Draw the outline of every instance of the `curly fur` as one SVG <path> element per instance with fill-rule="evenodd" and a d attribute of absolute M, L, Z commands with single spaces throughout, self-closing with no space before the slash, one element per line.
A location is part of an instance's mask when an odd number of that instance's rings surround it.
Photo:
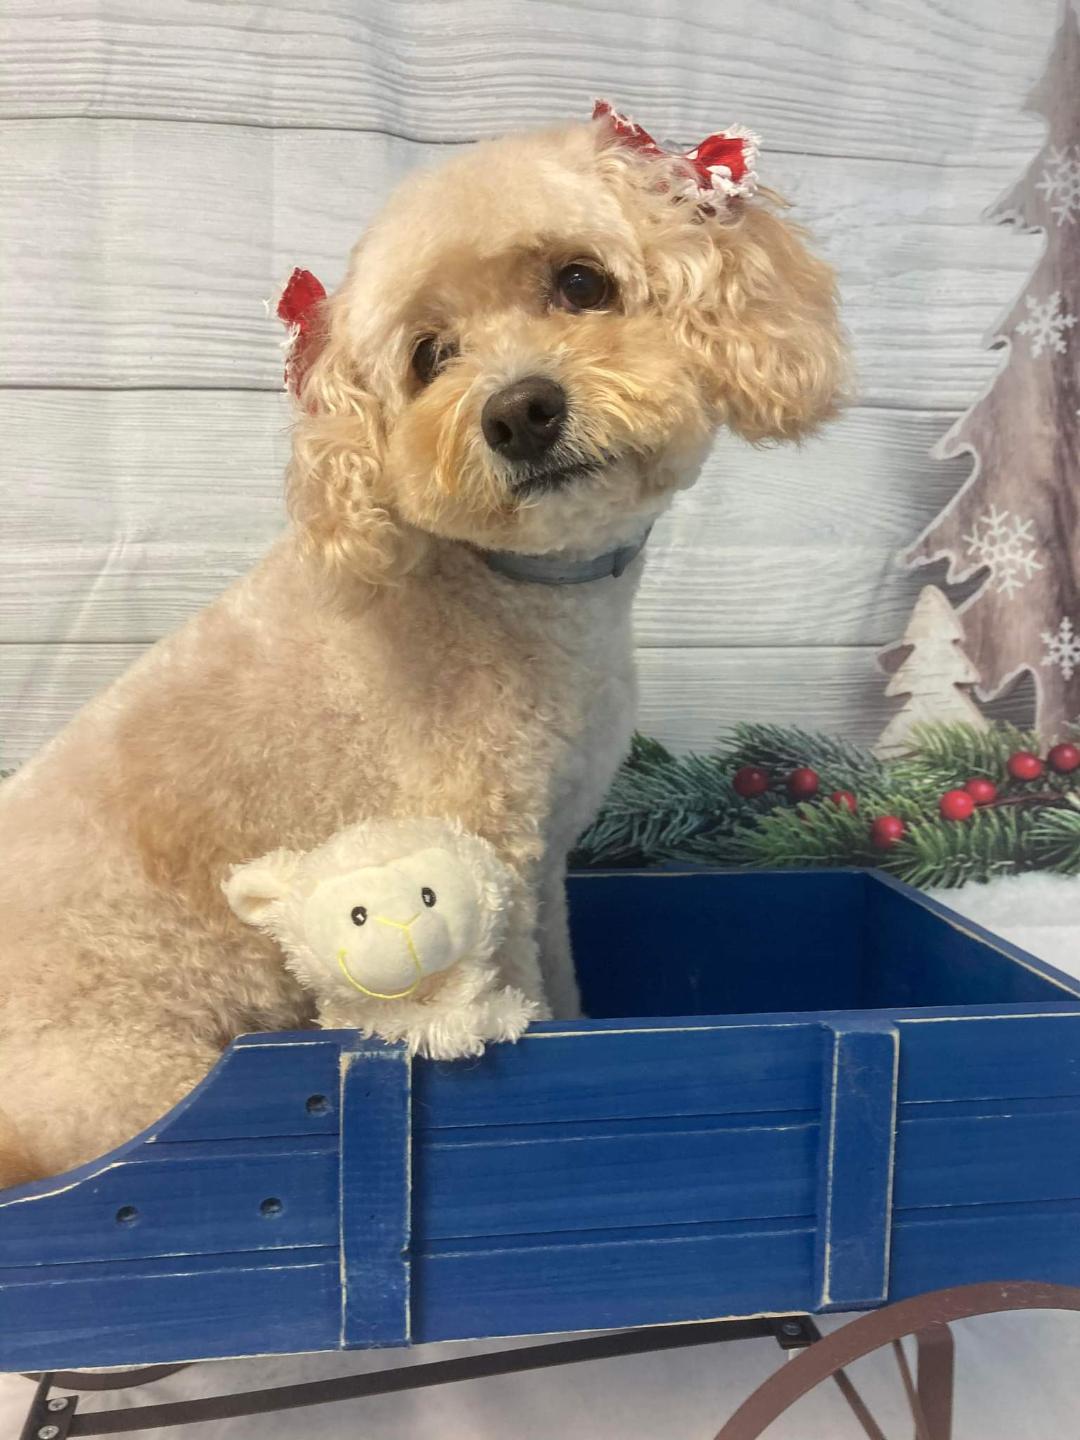
<path fill-rule="evenodd" d="M 0 1180 L 65 1168 L 131 1136 L 184 1094 L 239 1031 L 311 1023 L 311 1003 L 268 939 L 237 921 L 219 888 L 231 864 L 280 846 L 305 850 L 367 817 L 449 816 L 489 841 L 522 882 L 496 961 L 501 981 L 564 1016 L 576 1012 L 562 881 L 565 853 L 598 804 L 632 733 L 634 689 L 630 608 L 642 561 L 618 578 L 562 589 L 511 582 L 486 568 L 478 547 L 589 556 L 635 537 L 697 473 L 715 428 L 726 424 L 753 441 L 795 439 L 832 414 L 846 379 L 831 276 L 770 202 L 742 204 L 706 220 L 659 185 L 656 165 L 620 147 L 605 126 L 589 124 L 476 145 L 435 170 L 410 176 L 353 252 L 344 283 L 323 305 L 316 356 L 303 386 L 287 488 L 294 526 L 252 574 L 150 652 L 0 791 L 0 1108 Z M 501 385 L 537 372 L 562 382 L 570 403 L 558 460 L 592 462 L 596 473 L 525 496 L 479 432 L 482 404 Z M 552 276 L 560 265 L 587 257 L 610 273 L 616 294 L 607 311 L 574 315 L 552 303 Z M 421 334 L 445 335 L 457 353 L 426 389 L 412 375 L 411 352 Z"/>
<path fill-rule="evenodd" d="M 235 913 L 279 942 L 288 967 L 317 999 L 320 1023 L 326 1028 L 355 1028 L 388 1041 L 404 1041 L 410 1053 L 444 1060 L 481 1054 L 487 1042 L 516 1040 L 539 1011 L 538 1005 L 513 987 L 503 986 L 492 958 L 504 935 L 518 879 L 499 859 L 491 846 L 456 823 L 424 818 L 399 821 L 367 821 L 348 827 L 308 853 L 282 849 L 231 870 L 222 887 Z M 310 899 L 328 880 L 357 878 L 373 867 L 391 866 L 407 857 L 433 851 L 454 857 L 468 877 L 469 933 L 451 966 L 427 977 L 413 995 L 382 1001 L 357 994 L 309 933 L 307 907 Z M 325 916 L 327 900 L 318 899 L 320 913 Z"/>

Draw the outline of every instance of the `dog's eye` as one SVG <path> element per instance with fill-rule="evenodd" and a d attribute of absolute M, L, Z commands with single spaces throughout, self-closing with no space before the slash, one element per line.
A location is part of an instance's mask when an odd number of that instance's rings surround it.
<path fill-rule="evenodd" d="M 436 903 L 436 893 L 429 887 L 423 887 L 421 891 L 421 897 L 424 905 L 430 908 L 434 907 Z"/>
<path fill-rule="evenodd" d="M 563 307 L 574 311 L 593 310 L 602 308 L 609 303 L 613 290 L 611 279 L 604 271 L 593 265 L 579 261 L 567 265 L 560 269 L 555 278 L 556 299 Z"/>
<path fill-rule="evenodd" d="M 366 907 L 362 906 L 355 906 L 351 912 L 351 919 L 354 925 L 358 926 L 362 926 L 367 922 L 368 914 Z"/>
<path fill-rule="evenodd" d="M 454 342 L 438 336 L 430 335 L 420 339 L 413 350 L 412 359 L 413 372 L 422 385 L 428 385 L 458 352 Z"/>

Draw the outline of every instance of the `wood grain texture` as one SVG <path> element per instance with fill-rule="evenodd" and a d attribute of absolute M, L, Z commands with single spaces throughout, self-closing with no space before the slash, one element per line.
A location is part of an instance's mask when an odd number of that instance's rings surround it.
<path fill-rule="evenodd" d="M 1039 264 L 996 327 L 990 343 L 1006 345 L 1007 364 L 994 383 L 948 434 L 941 446 L 941 455 L 966 455 L 972 464 L 966 485 L 905 557 L 913 564 L 948 560 L 948 580 L 961 582 L 977 575 L 980 583 L 958 611 L 981 698 L 992 697 L 1023 672 L 1033 677 L 1037 693 L 1036 725 L 1046 743 L 1070 738 L 1070 725 L 1080 713 L 1080 514 L 1076 502 L 1080 445 L 1080 249 L 1075 232 L 1080 209 L 1080 191 L 1060 187 L 1060 176 L 1080 173 L 1080 14 L 1072 4 L 1063 7 L 1063 20 L 1050 62 L 1032 101 L 1049 120 L 1049 143 L 994 208 L 994 218 L 1046 230 L 1046 246 Z"/>
<path fill-rule="evenodd" d="M 411 1085 L 412 1059 L 402 1046 L 357 1038 L 354 1048 L 342 1053 L 340 1154 L 341 1160 L 339 1235 L 341 1250 L 342 1317 L 340 1343 L 344 1348 L 373 1348 L 410 1343 L 410 1253 L 412 1142 Z"/>
<path fill-rule="evenodd" d="M 0 514 L 0 641 L 153 641 L 191 615 L 258 559 L 284 524 L 281 490 L 288 449 L 289 406 L 284 395 L 217 392 L 122 392 L 0 391 Z M 965 464 L 937 466 L 927 455 L 949 421 L 936 412 L 901 412 L 858 408 L 804 447 L 758 450 L 723 436 L 698 485 L 678 499 L 650 541 L 649 559 L 634 615 L 641 645 L 883 644 L 901 628 L 922 578 L 905 573 L 893 558 L 952 494 Z"/>
<path fill-rule="evenodd" d="M 405 0 L 389 5 L 338 5 L 329 0 L 268 0 L 256 7 L 220 5 L 209 0 L 158 0 L 151 10 L 133 0 L 7 0 L 0 35 L 5 57 L 0 105 L 4 116 L 101 115 L 394 131 L 434 141 L 500 134 L 510 125 L 558 121 L 583 113 L 592 94 L 608 94 L 657 133 L 690 143 L 733 119 L 753 126 L 777 150 L 872 157 L 953 156 L 990 143 L 1005 156 L 1030 152 L 1034 130 L 1017 121 L 1018 98 L 1038 71 L 1056 0 L 985 0 L 975 26 L 967 0 L 892 0 L 888 5 L 833 0 L 825 11 L 790 0 L 591 0 L 587 9 L 565 0 L 460 0 L 452 6 Z"/>
<path fill-rule="evenodd" d="M 424 1231 L 427 1242 L 469 1237 L 571 1232 L 781 1216 L 808 1216 L 815 1210 L 813 1171 L 818 1149 L 817 1116 L 796 1117 L 788 1123 L 768 1123 L 770 1117 L 758 1117 L 754 1124 L 724 1125 L 711 1118 L 564 1126 L 536 1125 L 467 1131 L 426 1144 L 417 1155 L 413 1204 L 425 1215 Z M 440 1202 L 428 1206 L 429 1195 Z"/>
<path fill-rule="evenodd" d="M 868 744 L 883 728 L 891 702 L 886 701 L 873 647 L 715 649 L 662 647 L 638 651 L 641 692 L 638 721 L 642 729 L 681 750 L 711 748 L 724 728 L 740 720 L 768 718 L 776 724 L 799 724 L 811 729 L 837 730 Z M 0 645 L 0 770 L 20 763 L 66 723 L 86 701 L 127 668 L 146 647 L 129 644 L 14 644 Z"/>
<path fill-rule="evenodd" d="M 534 1333 L 669 1323 L 737 1315 L 802 1311 L 812 1309 L 813 1220 L 783 1220 L 756 1224 L 667 1226 L 560 1237 L 532 1244 L 450 1241 L 416 1257 L 414 1331 L 417 1343 L 447 1339 L 524 1333 L 523 1315 L 529 1315 L 528 1329 Z"/>
<path fill-rule="evenodd" d="M 792 1024 L 777 1030 L 751 1024 L 679 1030 L 676 1039 L 663 1029 L 639 1029 L 623 1020 L 618 1032 L 597 1030 L 591 1025 L 530 1029 L 517 1046 L 491 1046 L 474 1066 L 418 1065 L 414 1072 L 414 1116 L 419 1139 L 443 1139 L 443 1132 L 464 1132 L 482 1140 L 492 1126 L 575 1125 L 706 1116 L 752 1117 L 764 1126 L 770 1116 L 815 1115 L 820 1107 L 821 1036 L 816 1024 Z M 604 912 L 604 896 L 588 878 L 570 882 L 575 923 Z M 621 993 L 621 969 L 608 965 L 607 1007 L 623 1016 L 634 1015 L 636 995 Z M 708 888 L 691 878 L 692 900 L 703 906 Z M 651 911 L 659 899 L 653 886 L 641 911 Z M 537 1103 L 536 1076 L 544 1074 L 543 1104 Z M 635 927 L 634 944 L 620 947 L 637 950 L 643 938 Z M 792 877 L 784 876 L 785 892 L 792 894 Z M 739 875 L 739 889 L 745 894 L 747 877 Z"/>
<path fill-rule="evenodd" d="M 1080 986 L 1069 980 L 1066 1010 L 1051 969 L 897 882 L 868 873 L 696 873 L 581 877 L 571 889 L 576 929 L 631 965 L 694 963 L 726 929 L 724 916 L 767 909 L 787 938 L 737 938 L 760 989 L 756 1015 L 547 1023 L 469 1063 L 415 1062 L 411 1112 L 406 1057 L 347 1031 L 242 1037 L 198 1089 L 152 1132 L 67 1175 L 6 1193 L 0 1205 L 0 1367 L 14 1369 L 143 1363 L 401 1341 L 408 1302 L 414 1342 L 798 1311 L 879 1299 L 886 1246 L 898 1031 L 902 1058 L 890 1298 L 951 1283 L 1017 1273 L 1060 1280 L 1076 1273 L 1080 1107 Z M 782 995 L 767 965 L 775 949 L 822 977 L 822 997 L 851 982 L 852 946 L 871 1007 L 761 1014 Z M 339 1131 L 295 1138 L 297 1097 L 326 1086 L 329 1055 L 343 1061 Z M 624 967 L 608 964 L 606 1010 L 626 1017 L 640 992 L 624 990 Z M 126 1196 L 145 1206 L 145 1231 L 117 1229 L 114 1207 Z M 829 915 L 839 943 L 807 961 L 805 940 Z M 274 1219 L 254 1220 L 251 1203 L 270 1183 L 285 1203 Z M 280 1224 L 281 1249 L 251 1242 L 252 1226 Z M 914 966 L 915 994 L 872 975 Z M 221 1138 L 170 1141 L 185 1119 L 191 1133 Z M 278 1086 L 266 1066 L 277 1059 L 289 1078 Z M 888 896 L 887 925 L 867 903 Z M 240 1131 L 219 1132 L 230 1106 Z M 342 1331 L 342 1278 L 352 1287 Z M 333 1183 L 340 1140 L 343 1185 Z M 244 1249 L 206 1252 L 227 1239 Z M 825 1271 L 839 1286 L 821 1294 Z"/>
<path fill-rule="evenodd" d="M 880 1302 L 887 1297 L 889 1282 L 889 1252 L 892 1216 L 897 1080 L 900 1052 L 898 1031 L 887 1017 L 878 1019 L 861 1014 L 827 1022 L 830 1040 L 825 1063 L 822 1109 L 822 1142 L 818 1159 L 818 1225 L 815 1257 L 818 1305 L 823 1308 L 848 1308 Z"/>
<path fill-rule="evenodd" d="M 0 1362 L 5 1370 L 127 1366 L 151 1355 L 168 1355 L 179 1361 L 253 1354 L 284 1354 L 337 1348 L 340 1323 L 339 1251 L 335 1248 L 280 1251 L 269 1264 L 264 1255 L 163 1258 L 120 1265 L 91 1263 L 0 1270 Z"/>
<path fill-rule="evenodd" d="M 7 1266 L 40 1266 L 110 1260 L 134 1261 L 165 1256 L 231 1254 L 336 1246 L 339 1232 L 335 1220 L 339 1189 L 337 1136 L 302 1139 L 249 1139 L 188 1145 L 144 1145 L 104 1168 L 90 1183 L 59 1190 L 52 1203 L 53 1226 L 43 1234 L 33 1206 L 17 1202 L 0 1205 L 3 1264 Z"/>
<path fill-rule="evenodd" d="M 381 135 L 106 120 L 0 122 L 0 249 L 7 275 L 0 312 L 0 384 L 19 385 L 281 388 L 280 328 L 263 307 L 293 265 L 302 262 L 332 286 L 341 278 L 345 255 L 403 173 L 438 156 L 443 149 Z M 913 159 L 887 161 L 777 156 L 766 177 L 794 201 L 796 216 L 814 231 L 821 251 L 838 267 L 845 317 L 853 338 L 861 396 L 866 403 L 961 409 L 997 369 L 1000 357 L 980 350 L 978 340 L 1036 260 L 1039 237 L 1003 234 L 975 222 L 1001 186 L 996 162 L 939 169 Z"/>

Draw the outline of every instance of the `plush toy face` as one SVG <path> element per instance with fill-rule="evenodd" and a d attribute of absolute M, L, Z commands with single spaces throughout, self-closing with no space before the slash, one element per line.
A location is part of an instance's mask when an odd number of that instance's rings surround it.
<path fill-rule="evenodd" d="M 401 999 L 414 992 L 425 977 L 448 968 L 473 950 L 479 940 L 481 927 L 475 880 L 462 862 L 447 850 L 431 848 L 384 865 L 364 867 L 320 881 L 303 903 L 302 921 L 309 951 L 327 967 L 335 966 L 358 991 L 377 999 Z"/>
<path fill-rule="evenodd" d="M 309 853 L 278 850 L 234 869 L 224 883 L 225 896 L 238 917 L 279 941 L 291 972 L 324 1001 L 374 1002 L 379 1010 L 389 1001 L 423 1000 L 432 988 L 423 981 L 466 960 L 480 966 L 490 959 L 502 936 L 513 878 L 490 845 L 451 822 L 427 818 L 362 822 L 346 829 Z"/>

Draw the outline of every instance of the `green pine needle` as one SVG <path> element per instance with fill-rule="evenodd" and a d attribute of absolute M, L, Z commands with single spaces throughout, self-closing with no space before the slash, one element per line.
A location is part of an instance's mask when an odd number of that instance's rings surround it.
<path fill-rule="evenodd" d="M 1051 870 L 1066 874 L 1080 874 L 1080 809 L 1071 804 L 1069 807 L 1047 808 L 1038 812 L 1032 819 L 1029 841 L 1033 863 L 1037 868 Z"/>
<path fill-rule="evenodd" d="M 582 838 L 571 862 L 578 865 L 648 865 L 672 861 L 765 868 L 832 866 L 879 867 L 915 885 L 949 887 L 1031 869 L 1080 874 L 1080 802 L 1073 777 L 1047 773 L 1034 787 L 1009 779 L 1005 762 L 1018 750 L 1040 751 L 1038 736 L 1003 723 L 984 730 L 970 725 L 927 725 L 914 733 L 911 754 L 883 763 L 867 751 L 833 737 L 775 725 L 743 724 L 733 728 L 715 754 L 678 757 L 656 742 L 637 736 L 630 756 L 621 770 L 599 817 Z M 947 821 L 937 811 L 941 795 L 978 775 L 995 780 L 1001 799 L 1021 802 L 980 809 L 966 821 Z M 813 802 L 792 805 L 783 785 L 791 770 L 808 765 L 818 773 L 821 789 Z M 774 780 L 769 792 L 752 800 L 737 796 L 732 783 L 736 770 L 745 765 L 761 766 Z M 896 815 L 908 827 L 902 839 L 886 851 L 873 848 L 869 836 L 874 818 Z M 827 798 L 839 788 L 856 794 L 859 809 L 855 815 Z"/>

